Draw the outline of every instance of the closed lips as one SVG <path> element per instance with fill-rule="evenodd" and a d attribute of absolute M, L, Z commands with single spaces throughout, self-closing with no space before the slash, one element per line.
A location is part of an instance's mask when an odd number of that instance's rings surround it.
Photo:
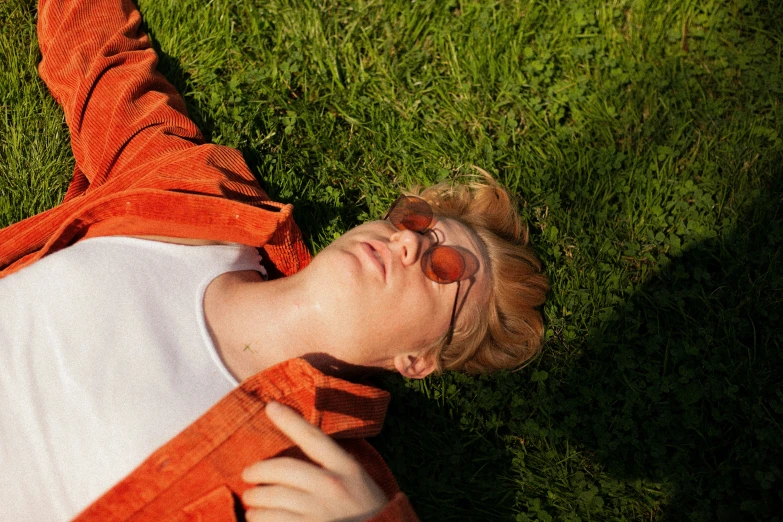
<path fill-rule="evenodd" d="M 386 261 L 381 253 L 378 249 L 379 246 L 368 243 L 363 243 L 362 245 L 365 251 L 368 255 L 372 263 L 377 266 L 384 278 L 386 277 Z"/>

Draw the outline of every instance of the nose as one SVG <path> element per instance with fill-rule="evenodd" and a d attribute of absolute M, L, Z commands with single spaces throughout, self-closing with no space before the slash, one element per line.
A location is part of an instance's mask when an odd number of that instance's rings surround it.
<path fill-rule="evenodd" d="M 400 230 L 391 235 L 391 243 L 397 247 L 396 251 L 399 256 L 401 261 L 404 266 L 408 266 L 414 264 L 419 260 L 420 256 L 430 245 L 432 241 L 427 235 L 407 230 Z"/>

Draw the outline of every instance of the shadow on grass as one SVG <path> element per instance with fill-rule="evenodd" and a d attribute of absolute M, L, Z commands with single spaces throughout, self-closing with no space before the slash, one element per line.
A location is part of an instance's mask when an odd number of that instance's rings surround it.
<path fill-rule="evenodd" d="M 671 484 L 674 501 L 662 510 L 669 520 L 771 520 L 783 512 L 783 394 L 781 388 L 783 381 L 783 293 L 783 216 L 780 206 L 783 195 L 783 170 L 777 170 L 767 191 L 758 195 L 736 227 L 726 238 L 706 241 L 675 259 L 663 273 L 617 310 L 617 317 L 590 334 L 582 356 L 559 385 L 551 388 L 541 407 L 552 415 L 552 423 L 564 430 L 567 438 L 592 450 L 611 474 L 629 479 L 646 478 Z"/>
<path fill-rule="evenodd" d="M 380 436 L 371 441 L 383 455 L 398 481 L 400 487 L 409 497 L 418 515 L 423 521 L 464 520 L 488 521 L 497 520 L 511 520 L 515 511 L 515 487 L 510 463 L 513 457 L 502 437 L 495 433 L 478 433 L 460 429 L 459 412 L 451 409 L 441 401 L 434 401 L 404 386 L 398 377 L 386 379 L 382 385 L 393 394 L 383 431 Z"/>
<path fill-rule="evenodd" d="M 664 520 L 777 520 L 783 509 L 783 354 L 783 213 L 783 170 L 776 172 L 768 190 L 758 195 L 734 231 L 724 238 L 703 242 L 672 261 L 671 265 L 616 310 L 616 315 L 590 334 L 580 356 L 564 374 L 531 384 L 532 369 L 493 378 L 489 387 L 466 400 L 484 400 L 494 394 L 495 405 L 485 408 L 488 416 L 496 412 L 502 418 L 496 431 L 480 435 L 459 429 L 459 419 L 472 405 L 445 406 L 394 381 L 386 384 L 395 393 L 386 428 L 376 442 L 424 520 L 509 520 L 534 499 L 526 496 L 526 483 L 514 482 L 510 439 L 538 441 L 536 452 L 549 445 L 571 445 L 593 455 L 592 460 L 615 480 L 629 485 L 640 479 L 661 486 L 651 506 L 668 496 L 669 501 L 652 510 Z M 575 491 L 572 500 L 578 503 L 580 485 L 563 475 L 563 484 L 544 483 L 539 491 Z M 601 484 L 608 506 L 592 510 L 596 520 L 611 520 L 611 484 Z M 555 371 L 544 363 L 536 369 Z M 557 476 L 549 470 L 546 481 Z M 516 394 L 523 404 L 514 404 Z"/>

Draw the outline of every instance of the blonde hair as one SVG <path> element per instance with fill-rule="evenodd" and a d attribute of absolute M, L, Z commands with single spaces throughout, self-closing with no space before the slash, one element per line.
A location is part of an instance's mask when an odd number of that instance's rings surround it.
<path fill-rule="evenodd" d="M 481 242 L 487 263 L 490 282 L 488 302 L 482 306 L 461 309 L 462 321 L 458 320 L 451 344 L 445 347 L 446 335 L 426 351 L 435 358 L 438 370 L 461 370 L 471 373 L 482 373 L 498 369 L 518 367 L 537 353 L 541 347 L 544 330 L 542 314 L 538 308 L 544 303 L 549 287 L 547 278 L 542 272 L 541 262 L 529 244 L 527 228 L 520 219 L 511 196 L 484 170 L 474 167 L 483 175 L 464 184 L 444 182 L 424 189 L 414 187 L 409 194 L 420 196 L 430 204 L 436 216 L 445 217 L 459 221 L 473 230 Z"/>

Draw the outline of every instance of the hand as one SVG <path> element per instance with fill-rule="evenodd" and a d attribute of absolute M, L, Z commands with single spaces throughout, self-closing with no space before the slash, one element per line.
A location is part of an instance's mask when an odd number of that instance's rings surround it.
<path fill-rule="evenodd" d="M 246 517 L 248 522 L 307 521 L 327 521 L 356 522 L 366 520 L 380 511 L 387 502 L 385 495 L 356 460 L 321 430 L 306 421 L 292 409 L 272 401 L 266 408 L 267 417 L 310 458 L 321 467 L 295 458 L 281 457 L 257 462 L 243 470 L 242 479 L 246 482 L 259 485 L 245 491 L 241 498 L 247 506 Z"/>

